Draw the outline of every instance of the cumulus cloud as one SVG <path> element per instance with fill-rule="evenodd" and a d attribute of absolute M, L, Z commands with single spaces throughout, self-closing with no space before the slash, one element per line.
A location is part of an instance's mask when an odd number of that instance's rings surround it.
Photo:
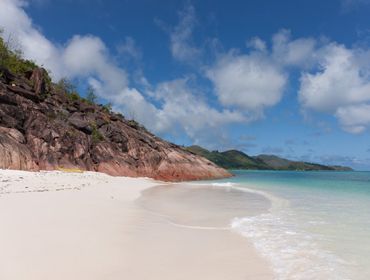
<path fill-rule="evenodd" d="M 266 42 L 262 40 L 262 39 L 258 37 L 255 37 L 247 41 L 247 47 L 255 49 L 259 51 L 265 51 L 267 48 Z"/>
<path fill-rule="evenodd" d="M 206 75 L 214 84 L 216 94 L 220 101 L 225 106 L 236 107 L 243 111 L 251 119 L 257 119 L 262 117 L 265 109 L 274 106 L 280 102 L 283 97 L 286 88 L 289 82 L 289 73 L 291 69 L 305 69 L 313 65 L 316 60 L 315 48 L 318 44 L 317 40 L 310 38 L 303 38 L 293 39 L 289 30 L 282 29 L 272 36 L 270 45 L 259 37 L 255 37 L 247 41 L 248 52 L 242 53 L 241 51 L 233 50 L 218 56 L 215 64 L 207 68 Z"/>
<path fill-rule="evenodd" d="M 287 75 L 274 62 L 263 54 L 259 53 L 253 53 L 245 55 L 240 55 L 232 51 L 224 55 L 219 58 L 215 65 L 208 69 L 207 74 L 208 78 L 214 83 L 216 93 L 221 103 L 226 106 L 236 107 L 243 110 L 248 114 L 252 114 L 258 118 L 262 113 L 264 108 L 274 106 L 281 100 L 287 81 Z"/>
<path fill-rule="evenodd" d="M 0 27 L 4 29 L 4 38 L 10 38 L 16 42 L 16 47 L 19 47 L 27 58 L 32 59 L 43 65 L 44 65 L 53 70 L 55 77 L 59 78 L 64 75 L 63 70 L 59 58 L 61 54 L 59 48 L 43 36 L 41 32 L 33 25 L 32 21 L 25 12 L 24 8 L 27 4 L 27 2 L 20 0 L 2 0 L 0 3 Z"/>
<path fill-rule="evenodd" d="M 291 31 L 284 29 L 282 29 L 272 37 L 272 55 L 275 61 L 281 65 L 292 66 L 305 67 L 312 63 L 314 59 L 315 54 L 314 50 L 317 43 L 316 39 L 310 38 L 300 38 L 293 40 L 291 38 Z"/>
<path fill-rule="evenodd" d="M 245 53 L 235 50 L 219 55 L 216 59 L 216 63 L 208 68 L 206 75 L 214 84 L 215 92 L 221 104 L 227 107 L 237 108 L 242 111 L 251 119 L 257 119 L 263 116 L 264 110 L 277 104 L 283 97 L 284 92 L 290 78 L 289 74 L 293 71 L 297 71 L 301 74 L 299 83 L 298 98 L 305 116 L 309 116 L 309 111 L 315 111 L 332 115 L 337 118 L 340 125 L 345 131 L 352 133 L 360 133 L 366 130 L 370 125 L 368 109 L 370 105 L 370 50 L 355 48 L 349 48 L 336 42 L 306 37 L 293 39 L 289 30 L 283 29 L 273 35 L 270 44 L 257 37 L 246 42 L 250 52 Z"/>
<path fill-rule="evenodd" d="M 198 91 L 189 85 L 189 78 L 184 78 L 162 83 L 157 86 L 155 96 L 163 103 L 159 118 L 163 117 L 162 126 L 164 126 L 158 129 L 170 130 L 176 130 L 176 127 L 181 127 L 190 136 L 194 138 L 204 127 L 212 128 L 217 130 L 224 125 L 233 122 L 240 122 L 245 120 L 245 118 L 241 113 L 228 110 L 223 110 L 219 111 L 209 106 L 207 102 L 199 98 L 200 94 L 196 96 L 194 92 Z M 166 120 L 177 120 L 174 122 L 168 123 Z"/>
<path fill-rule="evenodd" d="M 344 130 L 353 133 L 358 133 L 363 132 L 370 123 L 369 118 L 369 114 L 365 110 L 369 108 L 370 96 L 370 89 L 369 64 L 370 60 L 365 51 L 354 49 L 349 49 L 342 45 L 331 43 L 316 51 L 318 58 L 318 71 L 314 72 L 304 72 L 301 77 L 301 83 L 299 91 L 299 99 L 304 109 L 311 109 L 317 111 L 331 114 L 338 118 Z"/>
<path fill-rule="evenodd" d="M 359 103 L 370 100 L 370 84 L 367 80 L 367 77 L 362 75 L 362 71 L 361 66 L 357 63 L 355 51 L 333 43 L 325 47 L 321 52 L 321 57 L 319 61 L 319 70 L 315 73 L 303 73 L 301 79 L 300 100 L 305 107 L 311 108 L 325 112 L 329 112 L 333 113 L 339 107 L 351 104 Z"/>
<path fill-rule="evenodd" d="M 31 59 L 50 70 L 54 79 L 57 80 L 63 77 L 69 77 L 97 75 L 107 82 L 113 85 L 119 81 L 119 85 L 115 85 L 116 88 L 125 86 L 127 83 L 127 79 L 125 71 L 115 66 L 110 59 L 107 49 L 105 45 L 100 38 L 91 35 L 81 36 L 75 36 L 63 46 L 52 42 L 46 38 L 38 28 L 33 23 L 24 10 L 27 2 L 19 0 L 2 0 L 0 3 L 0 27 L 4 29 L 4 37 L 9 38 L 15 42 L 16 47 L 21 50 L 26 58 Z"/>
<path fill-rule="evenodd" d="M 103 96 L 113 95 L 129 85 L 128 77 L 127 73 L 116 65 L 114 63 L 110 57 L 105 45 L 100 38 L 88 35 L 86 36 L 74 36 L 68 43 L 63 53 L 62 59 L 69 77 L 82 77 L 86 78 L 91 77 L 97 77 L 104 85 L 105 93 L 100 94 Z"/>
<path fill-rule="evenodd" d="M 366 130 L 366 129 L 370 124 L 370 105 L 366 104 L 355 105 L 342 107 L 338 108 L 336 115 L 344 129 L 349 132 L 354 133 L 360 133 Z"/>
<path fill-rule="evenodd" d="M 225 109 L 218 110 L 209 105 L 206 100 L 201 98 L 202 93 L 192 85 L 191 78 L 182 78 L 160 83 L 148 94 L 161 105 L 155 106 L 146 99 L 143 94 L 134 89 L 124 89 L 116 95 L 112 96 L 114 107 L 117 111 L 126 112 L 129 118 L 134 118 L 147 126 L 152 131 L 161 135 L 179 136 L 184 135 L 188 137 L 194 144 L 205 145 L 210 148 L 230 147 L 230 139 L 225 129 L 229 124 L 238 123 L 242 123 L 246 121 L 245 116 L 239 112 Z M 103 88 L 95 81 L 91 81 L 94 87 L 103 91 Z"/>
<path fill-rule="evenodd" d="M 201 93 L 189 84 L 189 78 L 179 79 L 163 82 L 155 86 L 150 85 L 144 76 L 141 76 L 141 84 L 145 84 L 145 91 L 141 92 L 130 85 L 130 78 L 127 72 L 114 62 L 107 47 L 99 37 L 88 35 L 83 36 L 75 35 L 67 43 L 59 45 L 48 40 L 34 24 L 24 10 L 26 2 L 19 0 L 1 0 L 0 5 L 0 26 L 17 41 L 26 58 L 31 59 L 51 70 L 55 80 L 63 77 L 85 79 L 96 91 L 99 96 L 112 103 L 115 110 L 123 112 L 126 116 L 134 118 L 144 124 L 152 131 L 163 134 L 183 133 L 196 143 L 219 143 L 226 137 L 222 128 L 227 124 L 245 121 L 244 115 L 236 111 L 225 109 L 215 109 L 199 97 Z M 171 38 L 174 57 L 181 60 L 193 56 L 196 51 L 188 46 L 182 49 L 181 43 L 186 43 L 190 37 L 194 13 L 194 9 L 190 6 L 181 16 L 180 24 L 175 28 Z M 132 38 L 127 37 L 118 50 L 121 55 L 138 56 L 139 54 Z M 160 105 L 151 103 L 149 97 L 155 99 Z"/>
<path fill-rule="evenodd" d="M 281 30 L 274 35 L 269 44 L 256 36 L 247 42 L 248 52 L 233 50 L 219 52 L 212 65 L 201 65 L 199 75 L 211 81 L 214 87 L 214 93 L 219 102 L 215 107 L 208 100 L 202 99 L 203 91 L 192 84 L 192 78 L 181 78 L 152 85 L 139 70 L 138 80 L 129 75 L 127 71 L 114 60 L 108 48 L 100 38 L 92 35 L 76 35 L 64 43 L 55 43 L 46 38 L 25 12 L 26 1 L 18 0 L 0 0 L 0 27 L 5 27 L 6 37 L 11 34 L 28 59 L 32 59 L 50 69 L 55 80 L 64 77 L 84 79 L 95 88 L 99 96 L 114 104 L 114 109 L 138 120 L 154 132 L 163 134 L 183 133 L 198 144 L 208 144 L 212 142 L 228 143 L 224 127 L 234 123 L 247 123 L 262 117 L 265 110 L 279 103 L 289 82 L 289 72 L 294 68 L 303 72 L 300 81 L 299 100 L 304 110 L 313 110 L 334 115 L 345 130 L 355 134 L 361 132 L 370 126 L 369 108 L 370 104 L 370 52 L 356 49 L 350 49 L 335 43 L 321 44 L 313 38 L 303 38 L 293 39 L 289 31 Z M 171 55 L 177 60 L 183 62 L 205 61 L 202 50 L 194 45 L 193 34 L 197 21 L 193 5 L 189 5 L 180 13 L 178 25 L 169 29 Z M 117 50 L 119 54 L 140 60 L 141 54 L 132 38 L 127 36 Z M 131 84 L 133 79 L 144 88 L 140 90 Z"/>
<path fill-rule="evenodd" d="M 208 105 L 206 101 L 201 99 L 194 93 L 198 90 L 192 87 L 189 82 L 190 78 L 184 78 L 160 83 L 155 87 L 154 91 L 150 93 L 152 98 L 155 98 L 161 105 L 157 107 L 147 101 L 140 92 L 133 88 L 127 88 L 122 90 L 117 94 L 111 97 L 116 110 L 126 112 L 129 116 L 139 120 L 150 128 L 154 132 L 161 134 L 171 133 L 171 135 L 185 135 L 191 139 L 195 144 L 206 144 L 210 147 L 215 147 L 220 145 L 221 141 L 227 141 L 227 136 L 223 134 L 223 128 L 230 123 L 237 123 L 245 121 L 245 117 L 240 113 L 236 111 L 224 110 L 217 110 Z M 103 91 L 103 87 L 97 81 L 93 80 L 91 82 L 94 87 Z"/>

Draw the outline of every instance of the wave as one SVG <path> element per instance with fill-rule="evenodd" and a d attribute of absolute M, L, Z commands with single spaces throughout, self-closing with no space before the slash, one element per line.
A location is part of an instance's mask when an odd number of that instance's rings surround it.
<path fill-rule="evenodd" d="M 324 279 L 339 280 L 350 279 L 345 268 L 349 264 L 344 261 L 331 252 L 321 248 L 317 241 L 322 237 L 310 234 L 301 228 L 300 223 L 304 222 L 321 224 L 323 221 L 301 221 L 289 206 L 289 201 L 265 192 L 251 189 L 240 185 L 236 189 L 250 192 L 257 193 L 266 197 L 271 201 L 271 207 L 269 212 L 251 217 L 237 217 L 232 220 L 230 226 L 233 231 L 238 233 L 247 238 L 251 241 L 258 252 L 269 261 L 278 280 L 292 279 L 303 280 Z"/>
<path fill-rule="evenodd" d="M 236 185 L 235 183 L 230 182 L 227 182 L 223 183 L 212 183 L 211 185 L 215 187 L 232 187 Z"/>
<path fill-rule="evenodd" d="M 246 183 L 232 182 L 205 182 L 203 183 L 195 182 L 188 185 L 201 186 L 209 186 L 217 188 L 234 189 L 245 192 L 261 195 L 270 201 L 271 205 L 269 211 L 256 216 L 242 217 L 236 217 L 230 221 L 230 228 L 192 227 L 197 229 L 224 230 L 228 229 L 237 233 L 247 238 L 252 242 L 258 253 L 266 259 L 271 265 L 277 280 L 316 280 L 325 279 L 338 280 L 351 279 L 347 270 L 351 264 L 347 263 L 332 252 L 324 249 L 320 245 L 320 235 L 307 232 L 304 228 L 304 223 L 320 225 L 324 222 L 320 220 L 306 220 L 295 213 L 288 200 L 264 191 L 258 190 Z M 189 227 L 188 225 L 180 225 L 175 223 L 176 226 Z"/>

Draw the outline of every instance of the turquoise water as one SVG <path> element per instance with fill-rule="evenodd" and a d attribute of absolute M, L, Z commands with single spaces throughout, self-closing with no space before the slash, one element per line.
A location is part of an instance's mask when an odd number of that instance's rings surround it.
<path fill-rule="evenodd" d="M 272 205 L 270 211 L 257 216 L 235 217 L 231 222 L 232 229 L 251 240 L 260 254 L 270 261 L 276 275 L 276 279 L 370 279 L 370 172 L 300 172 L 278 171 L 234 171 L 235 177 L 214 182 L 213 186 L 236 188 L 261 194 L 270 199 Z"/>

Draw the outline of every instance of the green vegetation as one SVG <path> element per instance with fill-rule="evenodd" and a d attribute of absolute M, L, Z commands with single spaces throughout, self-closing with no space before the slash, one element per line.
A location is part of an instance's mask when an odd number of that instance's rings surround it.
<path fill-rule="evenodd" d="M 228 151 L 224 152 L 213 151 L 209 151 L 199 146 L 193 146 L 185 148 L 189 151 L 195 154 L 200 155 L 204 157 L 218 165 L 226 169 L 269 169 L 269 166 L 239 151 L 233 150 Z"/>
<path fill-rule="evenodd" d="M 318 164 L 305 162 L 297 161 L 293 161 L 278 157 L 279 156 L 269 155 L 260 155 L 255 158 L 264 162 L 268 165 L 273 169 L 280 170 L 332 170 L 334 169 L 332 167 Z"/>
<path fill-rule="evenodd" d="M 106 103 L 108 104 L 103 105 L 103 109 L 106 113 L 110 113 L 112 110 L 112 104 L 110 103 Z"/>
<path fill-rule="evenodd" d="M 97 124 L 92 124 L 92 140 L 94 144 L 100 143 L 99 142 L 104 140 L 104 136 L 100 133 L 96 125 Z"/>
<path fill-rule="evenodd" d="M 66 78 L 63 78 L 59 80 L 59 81 L 56 85 L 56 89 L 62 92 L 67 96 L 70 101 L 74 102 L 79 101 L 83 102 L 86 101 L 87 103 L 86 99 L 82 98 L 79 94 L 77 90 L 77 86 L 70 80 Z"/>
<path fill-rule="evenodd" d="M 118 112 L 119 113 L 116 113 L 117 116 L 122 119 L 124 119 L 126 118 L 122 115 L 124 114 L 122 114 Z"/>
<path fill-rule="evenodd" d="M 76 87 L 70 80 L 66 78 L 61 78 L 56 85 L 57 89 L 67 94 L 72 94 L 72 93 L 77 91 L 76 88 Z"/>
<path fill-rule="evenodd" d="M 193 153 L 204 157 L 218 165 L 226 169 L 243 169 L 266 170 L 299 170 L 303 171 L 314 170 L 328 170 L 326 171 L 335 170 L 347 171 L 352 170 L 348 167 L 334 166 L 328 166 L 319 164 L 297 161 L 293 161 L 282 158 L 272 155 L 261 155 L 252 157 L 240 151 L 235 150 L 231 150 L 223 152 L 213 151 L 209 151 L 199 146 L 192 146 L 185 148 L 185 149 Z"/>
<path fill-rule="evenodd" d="M 36 68 L 37 68 L 37 65 L 32 61 L 23 59 L 21 50 L 11 50 L 10 44 L 4 41 L 2 37 L 3 32 L 0 28 L 0 66 L 1 68 L 5 68 L 7 69 L 14 74 L 19 75 L 23 74 Z"/>
<path fill-rule="evenodd" d="M 16 75 L 23 75 L 28 72 L 32 71 L 39 67 L 32 61 L 24 59 L 21 51 L 14 48 L 10 47 L 11 43 L 6 41 L 2 38 L 3 32 L 0 27 L 0 77 L 3 75 L 3 71 L 7 70 Z M 47 90 L 46 94 L 50 94 L 51 90 L 57 91 L 62 94 L 65 94 L 68 99 L 72 102 L 84 102 L 91 105 L 96 105 L 97 100 L 97 96 L 93 87 L 89 86 L 86 93 L 86 98 L 81 97 L 77 90 L 77 86 L 73 82 L 67 78 L 63 78 L 59 80 L 56 84 L 52 83 L 50 75 L 46 75 L 46 86 Z M 108 103 L 103 106 L 103 110 L 107 113 L 112 113 L 112 104 Z"/>
<path fill-rule="evenodd" d="M 83 100 L 81 96 L 80 96 L 78 92 L 73 92 L 68 95 L 68 96 L 71 101 L 81 101 Z"/>
<path fill-rule="evenodd" d="M 134 128 L 139 129 L 140 127 L 140 125 L 137 121 L 133 120 L 128 120 L 127 122 L 129 126 Z"/>
<path fill-rule="evenodd" d="M 97 96 L 96 96 L 94 88 L 91 86 L 89 86 L 87 90 L 86 99 L 90 104 L 96 104 L 97 98 Z"/>
<path fill-rule="evenodd" d="M 232 170 L 233 169 L 260 169 L 264 170 L 266 169 L 270 169 L 270 167 L 264 162 L 254 157 L 249 156 L 242 152 L 237 150 L 231 150 L 223 152 L 222 153 L 223 157 L 227 159 Z"/>
<path fill-rule="evenodd" d="M 50 75 L 50 71 L 46 71 L 46 75 L 44 76 L 45 86 L 45 92 L 43 92 L 44 96 L 45 97 L 51 94 L 52 87 L 53 85 L 52 80 Z M 33 83 L 32 86 L 34 86 Z"/>

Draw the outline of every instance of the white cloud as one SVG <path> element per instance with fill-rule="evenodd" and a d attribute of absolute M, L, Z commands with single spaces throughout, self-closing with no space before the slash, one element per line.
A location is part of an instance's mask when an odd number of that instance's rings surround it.
<path fill-rule="evenodd" d="M 208 69 L 207 75 L 214 84 L 216 93 L 221 103 L 226 106 L 239 108 L 245 111 L 253 117 L 260 117 L 264 108 L 274 106 L 281 100 L 287 81 L 287 76 L 281 68 L 268 56 L 263 53 L 257 52 L 246 55 L 240 55 L 232 51 L 227 54 L 221 56 L 218 60 L 215 65 Z"/>
<path fill-rule="evenodd" d="M 194 143 L 212 145 L 216 146 L 220 144 L 219 140 L 223 137 L 223 130 L 225 126 L 231 123 L 239 123 L 245 121 L 245 117 L 241 113 L 228 110 L 217 110 L 208 105 L 206 101 L 202 100 L 195 94 L 196 90 L 189 85 L 189 78 L 184 78 L 160 83 L 150 95 L 162 104 L 158 108 L 147 101 L 140 92 L 133 88 L 126 88 L 122 90 L 117 94 L 110 97 L 115 109 L 126 113 L 129 118 L 134 118 L 144 124 L 152 131 L 156 133 L 163 134 L 179 135 L 184 134 L 188 136 Z M 104 87 L 97 81 L 91 78 L 90 83 L 99 91 L 104 92 Z"/>
<path fill-rule="evenodd" d="M 157 99 L 163 102 L 159 117 L 162 118 L 160 130 L 176 130 L 176 127 L 180 127 L 185 130 L 186 134 L 196 139 L 196 134 L 201 132 L 206 127 L 210 130 L 215 129 L 217 130 L 226 124 L 245 121 L 244 117 L 241 113 L 228 110 L 223 110 L 219 111 L 209 106 L 206 101 L 200 99 L 199 94 L 195 95 L 196 90 L 189 85 L 189 79 L 179 79 L 168 82 L 165 82 L 158 85 L 155 92 L 155 95 Z M 167 121 L 171 119 L 171 123 Z"/>
<path fill-rule="evenodd" d="M 101 40 L 102 39 L 96 37 L 87 35 L 88 36 L 74 36 L 71 41 L 67 44 L 63 54 L 62 60 L 69 76 L 76 77 L 83 77 L 87 78 L 91 76 L 97 76 L 104 84 L 105 93 L 101 93 L 103 97 L 109 94 L 114 95 L 122 89 L 128 87 L 128 75 L 124 70 L 115 65 L 111 58 L 105 45 Z"/>
<path fill-rule="evenodd" d="M 312 38 L 302 38 L 292 39 L 290 31 L 283 29 L 273 35 L 270 48 L 265 41 L 257 37 L 251 39 L 246 45 L 252 49 L 244 55 L 234 50 L 219 56 L 213 66 L 208 68 L 206 75 L 213 83 L 220 102 L 223 106 L 242 109 L 248 117 L 256 119 L 262 116 L 264 109 L 276 105 L 282 99 L 285 88 L 289 81 L 289 73 L 295 69 L 301 72 L 300 85 L 298 93 L 298 98 L 306 117 L 311 110 L 332 115 L 337 118 L 341 127 L 346 131 L 352 133 L 359 133 L 365 131 L 370 125 L 368 109 L 370 102 L 370 50 L 355 48 L 348 48 L 335 42 L 319 40 Z"/>
<path fill-rule="evenodd" d="M 194 28 L 196 23 L 195 10 L 193 6 L 187 5 L 184 10 L 180 12 L 179 17 L 179 21 L 178 25 L 173 28 L 170 32 L 170 47 L 172 55 L 177 60 L 188 63 L 196 61 L 199 57 L 201 50 L 194 46 L 192 37 Z"/>
<path fill-rule="evenodd" d="M 16 47 L 20 48 L 26 58 L 31 59 L 51 70 L 53 78 L 57 80 L 63 77 L 69 77 L 97 75 L 116 89 L 127 85 L 127 75 L 124 70 L 114 65 L 110 58 L 106 47 L 100 38 L 91 35 L 81 36 L 76 35 L 64 46 L 56 44 L 47 39 L 33 23 L 24 10 L 27 2 L 18 0 L 3 0 L 0 3 L 0 27 L 4 28 L 5 34 L 5 38 L 11 37 L 16 43 Z"/>
<path fill-rule="evenodd" d="M 313 65 L 316 59 L 315 52 L 315 48 L 318 43 L 314 38 L 304 38 L 292 39 L 289 30 L 283 29 L 272 36 L 271 47 L 259 37 L 255 37 L 247 41 L 247 45 L 250 49 L 248 53 L 242 54 L 236 50 L 232 50 L 225 54 L 220 55 L 213 66 L 209 67 L 206 76 L 213 82 L 216 93 L 221 103 L 225 106 L 235 107 L 243 110 L 250 118 L 255 119 L 260 118 L 263 114 L 264 109 L 274 106 L 279 103 L 289 82 L 289 72 L 291 68 L 302 69 Z"/>
<path fill-rule="evenodd" d="M 370 92 L 369 65 L 370 61 L 368 55 L 361 50 L 349 49 L 344 46 L 335 43 L 331 43 L 316 51 L 318 57 L 319 71 L 311 73 L 306 72 L 302 74 L 299 95 L 299 99 L 304 109 L 310 109 L 321 112 L 332 114 L 338 118 L 343 128 L 348 132 L 357 133 L 364 131 L 369 124 L 369 114 L 366 114 L 367 103 L 370 102 Z"/>
<path fill-rule="evenodd" d="M 338 108 L 335 115 L 339 120 L 341 124 L 345 130 L 351 133 L 360 133 L 366 130 L 366 129 L 370 124 L 370 105 L 366 104 L 361 104 L 359 105 L 355 105 L 343 107 Z"/>
<path fill-rule="evenodd" d="M 247 42 L 247 47 L 249 47 L 255 49 L 259 51 L 265 51 L 267 49 L 266 42 L 262 40 L 262 39 L 258 37 L 255 37 L 248 41 Z"/>
<path fill-rule="evenodd" d="M 131 37 L 130 38 L 129 36 L 125 38 L 124 42 L 121 43 L 117 48 L 118 51 L 121 55 L 128 56 L 137 60 L 141 59 L 142 55 L 142 54 L 136 44 L 135 40 Z"/>
<path fill-rule="evenodd" d="M 277 105 L 282 98 L 289 79 L 288 72 L 294 67 L 299 70 L 306 69 L 302 75 L 299 93 L 299 100 L 303 108 L 331 114 L 337 117 L 343 129 L 352 133 L 360 133 L 370 126 L 369 108 L 370 100 L 370 52 L 348 48 L 334 43 L 319 45 L 317 40 L 310 38 L 292 39 L 289 31 L 281 30 L 273 36 L 271 46 L 257 36 L 248 42 L 249 52 L 243 53 L 233 50 L 219 54 L 213 65 L 203 65 L 207 70 L 201 73 L 213 83 L 221 108 L 212 107 L 207 100 L 200 99 L 201 91 L 192 85 L 189 78 L 166 81 L 157 85 L 151 85 L 140 71 L 139 80 L 144 89 L 140 91 L 130 84 L 130 77 L 125 69 L 115 63 L 107 47 L 100 38 L 90 35 L 81 36 L 76 35 L 64 44 L 57 44 L 47 39 L 23 10 L 27 2 L 20 0 L 0 0 L 0 27 L 4 27 L 6 32 L 5 37 L 11 34 L 23 51 L 26 58 L 32 59 L 51 70 L 55 80 L 64 77 L 85 79 L 95 87 L 99 96 L 113 103 L 115 109 L 123 112 L 126 116 L 133 117 L 155 132 L 163 134 L 184 133 L 196 143 L 206 143 L 227 141 L 224 128 L 231 123 L 246 123 L 262 117 L 265 109 Z M 189 63 L 202 61 L 202 50 L 194 45 L 192 36 L 196 21 L 194 7 L 188 5 L 180 15 L 180 23 L 170 30 L 170 46 L 172 55 L 176 60 Z M 141 55 L 132 38 L 127 37 L 118 50 L 122 54 L 137 58 Z"/>
<path fill-rule="evenodd" d="M 168 133 L 172 134 L 177 132 L 184 133 L 196 143 L 219 143 L 218 139 L 224 139 L 223 128 L 227 124 L 245 121 L 243 114 L 234 111 L 222 109 L 218 110 L 208 105 L 206 101 L 198 99 L 201 93 L 189 85 L 189 79 L 180 79 L 164 82 L 154 87 L 154 90 L 145 92 L 154 86 L 149 84 L 145 77 L 141 76 L 141 84 L 144 84 L 145 91 L 141 92 L 130 86 L 129 76 L 125 70 L 116 65 L 103 41 L 98 37 L 90 35 L 81 36 L 76 34 L 64 45 L 55 44 L 46 38 L 35 26 L 24 10 L 26 2 L 18 0 L 0 0 L 0 26 L 4 27 L 7 33 L 12 35 L 17 41 L 26 58 L 31 59 L 51 70 L 55 80 L 63 77 L 84 79 L 95 88 L 98 95 L 108 101 L 112 102 L 114 109 L 123 112 L 126 116 L 134 118 L 142 123 L 152 131 L 163 134 Z M 171 40 L 173 44 L 173 53 L 176 58 L 182 60 L 194 55 L 197 51 L 188 46 L 182 48 L 181 43 L 185 43 L 190 39 L 192 22 L 194 17 L 194 9 L 190 7 L 182 14 L 180 24 L 175 29 Z M 134 56 L 138 53 L 132 52 L 136 49 L 133 39 L 127 39 L 121 47 L 121 52 Z M 147 96 L 154 98 L 162 105 L 157 106 L 150 102 Z"/>
<path fill-rule="evenodd" d="M 43 65 L 44 65 L 53 70 L 54 76 L 60 78 L 64 73 L 59 61 L 60 53 L 60 49 L 43 36 L 41 32 L 33 25 L 32 21 L 25 12 L 23 8 L 27 5 L 27 2 L 20 0 L 1 0 L 0 5 L 0 27 L 4 29 L 4 38 L 10 38 L 16 42 L 16 47 L 21 49 L 26 57 L 34 60 Z"/>
<path fill-rule="evenodd" d="M 289 66 L 296 66 L 303 67 L 307 66 L 312 63 L 314 56 L 315 45 L 317 44 L 316 40 L 312 38 L 300 38 L 293 40 L 291 38 L 291 31 L 284 29 L 274 35 L 272 39 L 272 55 L 277 63 Z"/>

